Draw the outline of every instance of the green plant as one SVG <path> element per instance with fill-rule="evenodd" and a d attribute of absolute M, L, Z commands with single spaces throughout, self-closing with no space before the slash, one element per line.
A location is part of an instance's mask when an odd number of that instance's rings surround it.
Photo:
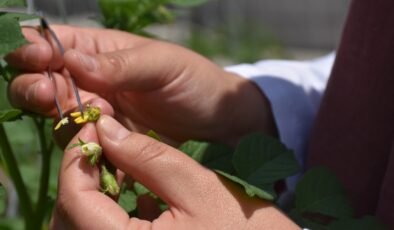
<path fill-rule="evenodd" d="M 103 18 L 102 22 L 104 26 L 123 30 L 143 35 L 151 35 L 144 30 L 148 26 L 154 24 L 170 23 L 175 17 L 174 13 L 169 8 L 168 6 L 189 7 L 198 5 L 207 1 L 208 0 L 99 0 L 99 2 Z"/>
<path fill-rule="evenodd" d="M 191 49 L 207 57 L 220 60 L 224 59 L 239 63 L 245 62 L 247 63 L 266 58 L 285 58 L 289 56 L 285 51 L 285 49 L 278 39 L 266 28 L 252 23 L 242 23 L 240 26 L 240 23 L 224 23 L 219 25 L 208 28 L 201 28 L 201 26 L 196 25 L 192 26 L 191 35 L 186 41 L 186 45 Z"/>
<path fill-rule="evenodd" d="M 23 218 L 9 219 L 0 220 L 0 229 L 11 229 L 20 228 L 24 225 L 25 229 L 42 229 L 47 227 L 56 192 L 56 176 L 61 155 L 61 151 L 55 147 L 51 134 L 53 125 L 51 121 L 35 114 L 12 108 L 6 100 L 6 90 L 8 82 L 15 76 L 16 72 L 1 61 L 0 66 L 0 74 L 4 80 L 0 84 L 0 146 L 1 152 L 0 167 L 13 182 L 20 201 L 19 208 Z M 275 139 L 258 134 L 252 134 L 243 138 L 234 149 L 225 145 L 191 140 L 181 145 L 180 150 L 205 166 L 242 187 L 247 195 L 267 200 L 276 201 L 280 195 L 275 188 L 276 183 L 299 171 L 299 167 L 292 152 Z M 318 168 L 307 173 L 297 186 L 295 204 L 289 214 L 299 225 L 319 229 L 386 229 L 372 217 L 366 217 L 360 220 L 353 219 L 352 209 L 348 202 L 341 186 L 335 176 L 326 169 Z M 203 0 L 172 0 L 118 1 L 100 0 L 104 13 L 104 25 L 144 34 L 144 28 L 155 22 L 165 22 L 171 14 L 166 4 L 194 5 L 203 2 Z M 163 211 L 167 206 L 158 197 L 147 189 L 140 183 L 124 184 L 119 188 L 113 185 L 114 177 L 106 173 L 111 170 L 103 169 L 104 174 L 102 178 L 103 190 L 111 194 L 116 194 L 120 191 L 119 204 L 131 215 L 138 213 L 137 197 L 149 195 L 157 201 Z M 0 16 L 0 53 L 1 57 L 27 43 L 22 34 L 19 25 L 20 21 L 32 17 L 21 14 L 9 13 L 2 12 Z M 81 141 L 75 146 L 80 146 L 90 160 L 92 164 L 96 164 L 101 155 L 98 146 Z M 7 191 L 0 185 L 0 211 L 3 216 L 6 208 Z M 17 6 L 23 6 L 23 0 L 0 0 L 0 7 Z M 87 121 L 90 115 L 82 112 L 75 115 L 77 120 L 83 122 Z M 41 169 L 40 176 L 35 165 L 25 163 L 40 160 Z M 151 131 L 147 134 L 155 139 L 160 140 L 157 134 Z M 137 19 L 124 18 L 135 13 Z M 130 10 L 140 10 L 131 13 Z"/>

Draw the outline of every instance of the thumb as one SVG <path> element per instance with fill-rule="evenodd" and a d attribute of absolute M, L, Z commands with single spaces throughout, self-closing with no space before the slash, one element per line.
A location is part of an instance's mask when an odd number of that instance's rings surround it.
<path fill-rule="evenodd" d="M 116 167 L 144 185 L 164 200 L 168 204 L 172 207 L 178 208 L 192 212 L 197 207 L 206 201 L 208 188 L 212 185 L 212 181 L 217 179 L 216 175 L 211 171 L 205 168 L 181 152 L 167 145 L 147 136 L 130 132 L 112 118 L 108 116 L 102 116 L 97 123 L 98 136 L 105 155 Z"/>
<path fill-rule="evenodd" d="M 65 66 L 79 83 L 79 85 L 89 91 L 97 92 L 98 91 L 104 92 L 114 90 L 149 91 L 160 88 L 174 80 L 176 76 L 177 69 L 180 64 L 170 60 L 172 54 L 166 53 L 165 49 L 160 49 L 159 53 L 149 44 L 144 46 L 93 55 L 88 55 L 75 50 L 71 50 L 67 51 L 64 57 Z"/>

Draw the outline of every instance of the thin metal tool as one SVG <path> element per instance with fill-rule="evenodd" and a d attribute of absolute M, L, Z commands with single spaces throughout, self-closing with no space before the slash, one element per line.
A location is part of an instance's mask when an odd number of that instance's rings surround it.
<path fill-rule="evenodd" d="M 50 36 L 54 41 L 61 55 L 64 56 L 65 51 L 63 46 L 58 38 L 56 34 L 50 27 L 48 23 L 41 12 L 34 13 L 28 12 L 26 8 L 12 7 L 0 7 L 0 13 L 16 13 L 32 15 L 38 16 L 40 19 L 40 33 L 46 40 L 50 41 L 50 39 L 45 32 L 48 32 Z M 49 65 L 47 72 L 49 77 L 53 83 L 55 88 L 55 99 L 54 97 L 56 108 L 60 118 L 63 119 L 64 117 L 57 94 L 57 89 L 52 70 Z M 78 90 L 74 80 L 71 76 L 71 83 L 75 97 L 77 101 L 78 106 L 82 116 L 84 119 L 83 107 Z"/>
<path fill-rule="evenodd" d="M 45 19 L 45 18 L 41 16 L 40 18 L 41 30 L 41 35 L 49 41 L 50 38 L 47 36 L 46 32 L 48 32 L 51 37 L 54 41 L 62 57 L 63 56 L 64 56 L 65 51 L 63 46 L 58 38 L 56 34 L 50 27 L 48 23 Z M 60 118 L 63 119 L 63 114 L 57 95 L 57 89 L 52 73 L 51 67 L 49 65 L 48 70 L 48 75 L 50 79 L 54 82 L 55 88 L 55 102 Z M 83 107 L 77 87 L 73 78 L 71 76 L 71 83 L 75 97 L 77 101 L 78 106 L 81 113 L 82 118 L 84 118 Z"/>

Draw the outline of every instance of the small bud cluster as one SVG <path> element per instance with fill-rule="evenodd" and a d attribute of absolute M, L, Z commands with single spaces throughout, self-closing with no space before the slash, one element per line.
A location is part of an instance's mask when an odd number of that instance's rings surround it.
<path fill-rule="evenodd" d="M 102 155 L 102 147 L 98 144 L 94 142 L 89 142 L 87 143 L 79 138 L 79 142 L 71 145 L 66 149 L 70 149 L 75 147 L 79 147 L 82 155 L 86 156 L 92 168 L 99 163 L 101 164 L 100 181 L 101 191 L 112 196 L 116 196 L 119 195 L 120 189 L 115 177 L 105 166 L 104 162 L 100 163 L 100 159 Z M 81 124 L 89 122 L 94 122 L 98 120 L 100 116 L 101 112 L 100 107 L 92 107 L 88 105 L 86 109 L 83 113 L 79 112 L 74 112 L 69 115 L 74 118 L 74 122 L 77 124 Z M 64 117 L 55 128 L 55 130 L 59 129 L 63 125 L 68 124 L 68 119 Z"/>

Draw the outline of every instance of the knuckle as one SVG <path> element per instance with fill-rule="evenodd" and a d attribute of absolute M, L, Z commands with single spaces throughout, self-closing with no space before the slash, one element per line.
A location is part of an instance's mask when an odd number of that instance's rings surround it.
<path fill-rule="evenodd" d="M 152 138 L 149 138 L 143 137 L 147 139 L 145 140 L 141 140 L 139 146 L 139 147 L 136 152 L 134 157 L 134 161 L 138 164 L 147 164 L 151 161 L 159 158 L 166 154 L 167 150 L 168 152 L 168 147 L 165 145 L 155 140 L 148 140 Z"/>
<path fill-rule="evenodd" d="M 108 57 L 108 62 L 111 66 L 112 69 L 116 71 L 122 70 L 126 68 L 129 64 L 129 60 L 127 56 L 120 52 L 113 52 L 115 53 L 108 54 L 107 59 Z"/>

